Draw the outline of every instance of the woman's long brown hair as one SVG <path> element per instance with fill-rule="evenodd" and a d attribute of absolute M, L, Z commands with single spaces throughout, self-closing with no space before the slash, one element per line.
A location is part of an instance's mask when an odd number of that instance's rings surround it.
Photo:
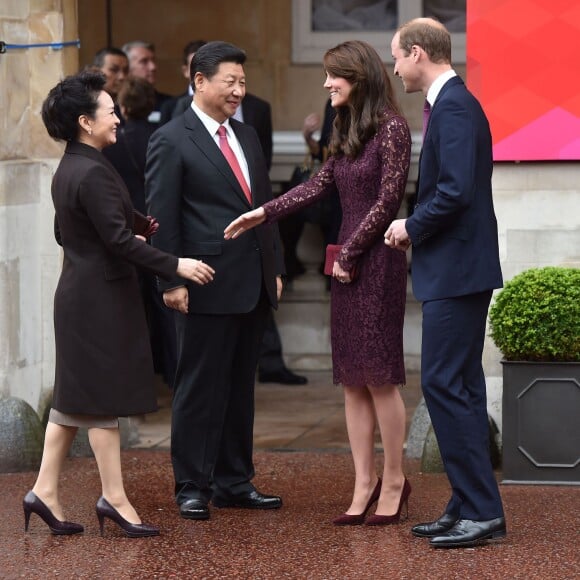
<path fill-rule="evenodd" d="M 374 136 L 386 111 L 399 114 L 400 112 L 386 68 L 375 49 L 364 41 L 346 41 L 327 51 L 323 59 L 325 70 L 329 75 L 346 79 L 352 86 L 347 105 L 336 108 L 336 116 L 329 146 L 330 154 L 343 154 L 350 158 L 356 158 L 361 152 L 366 142 Z"/>

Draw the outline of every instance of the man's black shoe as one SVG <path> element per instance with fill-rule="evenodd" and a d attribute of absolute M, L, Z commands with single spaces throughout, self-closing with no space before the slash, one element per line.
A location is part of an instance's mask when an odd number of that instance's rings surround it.
<path fill-rule="evenodd" d="M 181 518 L 197 520 L 207 520 L 210 516 L 208 505 L 206 501 L 199 499 L 188 499 L 179 505 L 180 514 Z"/>
<path fill-rule="evenodd" d="M 258 380 L 261 383 L 277 383 L 291 385 L 302 385 L 307 383 L 308 379 L 304 376 L 298 375 L 286 368 L 284 368 L 278 371 L 267 373 L 259 373 Z"/>
<path fill-rule="evenodd" d="M 282 499 L 278 496 L 265 495 L 255 490 L 245 495 L 225 498 L 219 496 L 215 496 L 212 498 L 212 502 L 215 507 L 222 508 L 228 507 L 252 509 L 276 509 L 282 507 Z"/>
<path fill-rule="evenodd" d="M 430 545 L 435 548 L 453 548 L 470 547 L 484 543 L 490 540 L 495 540 L 500 539 L 506 536 L 506 526 L 504 517 L 501 517 L 486 521 L 479 521 L 463 519 L 459 520 L 449 531 L 444 534 L 431 538 Z"/>
<path fill-rule="evenodd" d="M 426 537 L 428 538 L 440 535 L 446 532 L 452 528 L 458 520 L 459 518 L 450 514 L 444 513 L 440 518 L 432 522 L 421 523 L 412 527 L 411 532 L 414 536 L 421 537 Z"/>

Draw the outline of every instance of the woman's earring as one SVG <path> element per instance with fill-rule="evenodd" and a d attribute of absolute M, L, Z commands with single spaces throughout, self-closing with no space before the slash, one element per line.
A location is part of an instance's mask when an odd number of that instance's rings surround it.
<path fill-rule="evenodd" d="M 89 135 L 92 135 L 92 128 L 90 128 L 87 130 Z"/>

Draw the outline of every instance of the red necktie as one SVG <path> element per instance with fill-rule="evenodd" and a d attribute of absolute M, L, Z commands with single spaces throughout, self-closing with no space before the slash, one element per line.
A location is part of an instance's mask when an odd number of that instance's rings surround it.
<path fill-rule="evenodd" d="M 431 110 L 431 106 L 427 100 L 426 99 L 424 103 L 423 116 L 423 137 L 424 139 L 427 128 L 428 123 Z"/>
<path fill-rule="evenodd" d="M 244 176 L 238 161 L 228 142 L 225 126 L 221 125 L 218 129 L 219 143 L 220 148 L 236 177 L 250 205 L 252 205 L 252 197 L 250 189 Z"/>

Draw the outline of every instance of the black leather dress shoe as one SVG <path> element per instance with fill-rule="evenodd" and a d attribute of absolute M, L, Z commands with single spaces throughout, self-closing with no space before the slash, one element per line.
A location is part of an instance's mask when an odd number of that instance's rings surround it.
<path fill-rule="evenodd" d="M 253 509 L 276 509 L 282 507 L 282 499 L 278 496 L 265 495 L 255 490 L 245 495 L 225 498 L 218 496 L 213 496 L 212 501 L 213 505 L 219 508 L 227 507 Z"/>
<path fill-rule="evenodd" d="M 277 383 L 291 385 L 302 385 L 307 383 L 308 379 L 304 376 L 298 375 L 286 368 L 284 368 L 278 371 L 267 373 L 259 373 L 258 379 L 260 383 Z"/>
<path fill-rule="evenodd" d="M 207 502 L 201 499 L 189 499 L 180 504 L 179 508 L 181 517 L 185 519 L 202 520 L 209 520 L 210 514 Z"/>
<path fill-rule="evenodd" d="M 452 528 L 458 520 L 458 517 L 445 513 L 438 519 L 432 522 L 422 523 L 416 525 L 412 527 L 411 532 L 414 536 L 430 538 L 431 537 L 440 535 L 446 532 Z"/>
<path fill-rule="evenodd" d="M 505 518 L 501 517 L 486 521 L 480 521 L 461 519 L 448 531 L 441 535 L 431 538 L 430 545 L 436 548 L 452 548 L 469 547 L 485 543 L 489 540 L 496 540 L 507 536 Z"/>

